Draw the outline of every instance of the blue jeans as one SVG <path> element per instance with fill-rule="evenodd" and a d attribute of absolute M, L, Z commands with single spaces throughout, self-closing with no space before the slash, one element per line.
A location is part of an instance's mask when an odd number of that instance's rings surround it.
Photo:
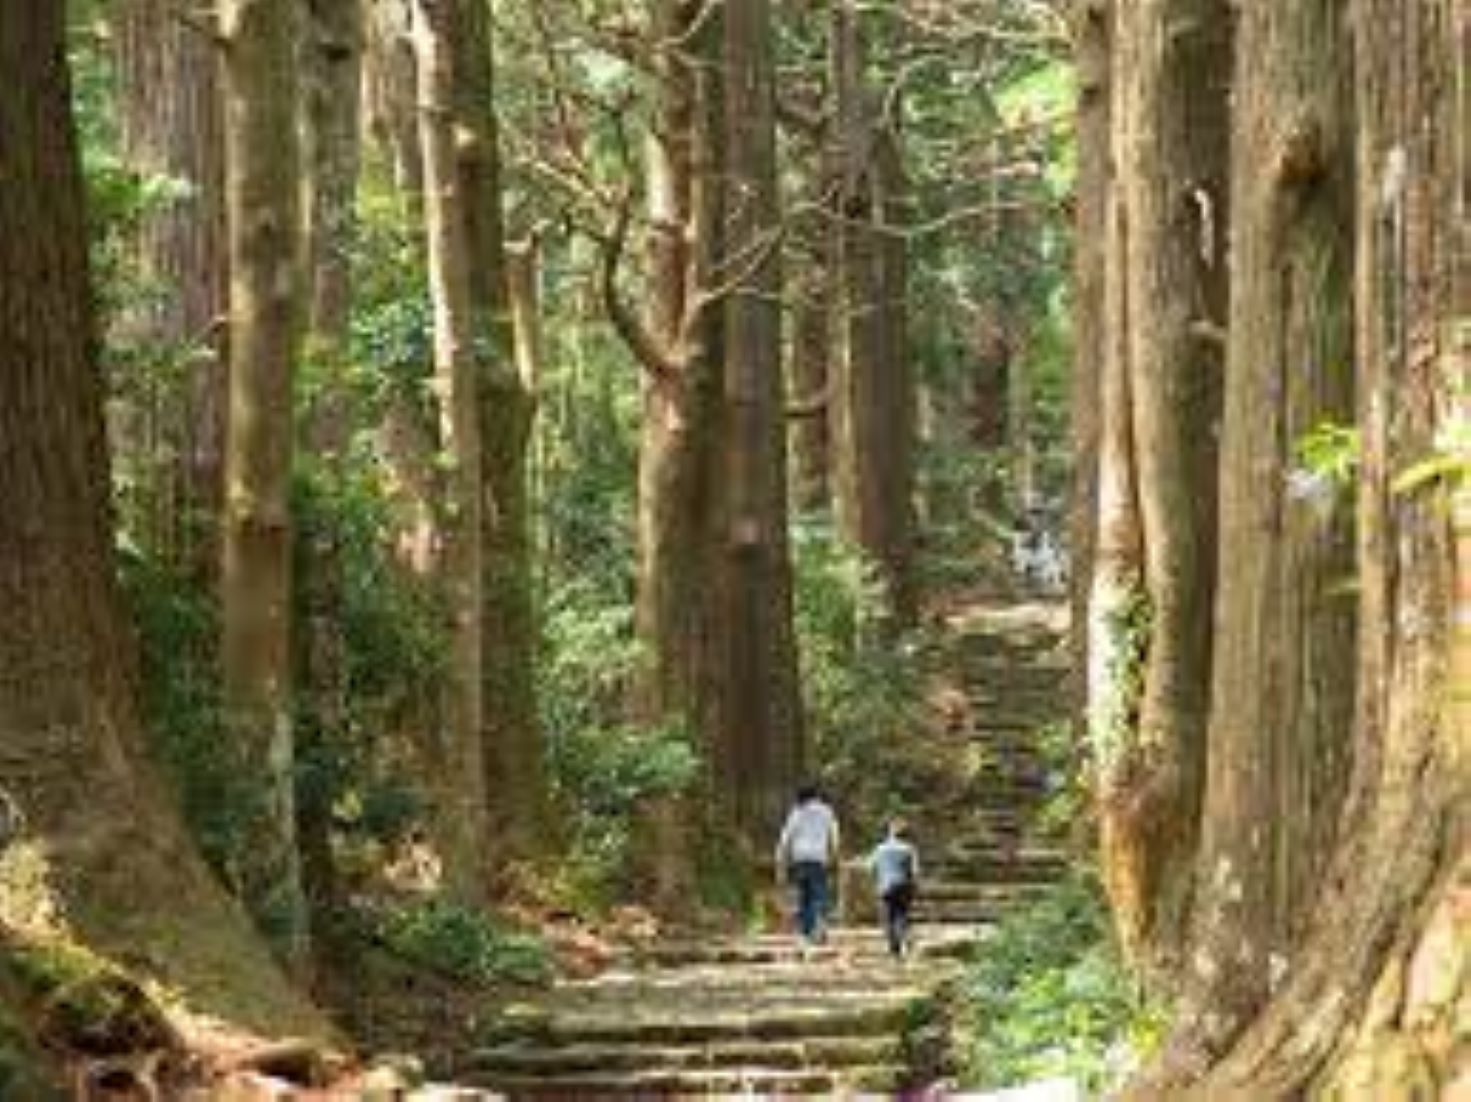
<path fill-rule="evenodd" d="M 827 919 L 829 901 L 828 872 L 825 863 L 813 861 L 794 862 L 791 868 L 791 877 L 796 886 L 798 907 L 798 926 L 800 934 L 809 941 L 821 939 Z"/>

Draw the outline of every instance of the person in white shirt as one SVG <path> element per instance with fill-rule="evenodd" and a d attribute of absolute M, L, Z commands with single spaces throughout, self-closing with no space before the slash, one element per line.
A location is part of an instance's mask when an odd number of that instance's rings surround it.
<path fill-rule="evenodd" d="M 797 892 L 797 922 L 799 934 L 807 944 L 821 943 L 825 938 L 830 894 L 830 870 L 838 866 L 840 837 L 837 818 L 832 809 L 821 797 L 816 786 L 808 784 L 798 790 L 795 805 L 788 815 L 780 835 L 775 854 L 778 878 L 784 876 Z"/>

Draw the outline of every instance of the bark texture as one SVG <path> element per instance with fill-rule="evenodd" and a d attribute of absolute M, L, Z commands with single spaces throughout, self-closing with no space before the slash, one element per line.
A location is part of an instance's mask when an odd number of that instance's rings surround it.
<path fill-rule="evenodd" d="M 845 533 L 875 561 L 881 571 L 891 611 L 900 624 L 910 623 L 916 611 L 913 573 L 915 389 L 907 346 L 906 319 L 907 248 L 900 226 L 903 203 L 902 149 L 898 95 L 879 96 L 871 85 L 864 23 L 857 4 L 844 0 L 833 7 L 832 44 L 833 83 L 836 91 L 836 137 L 841 176 L 840 264 L 843 287 L 837 372 L 831 409 L 837 513 Z"/>
<path fill-rule="evenodd" d="M 455 44 L 457 144 L 457 169 L 463 194 L 464 234 L 470 250 L 470 305 L 474 318 L 482 443 L 483 649 L 484 744 L 489 825 L 500 851 L 492 856 L 498 865 L 541 849 L 548 822 L 542 741 L 539 729 L 533 667 L 536 639 L 531 587 L 528 454 L 535 400 L 516 364 L 515 336 L 508 289 L 489 5 L 486 0 L 467 0 Z"/>
<path fill-rule="evenodd" d="M 1356 410 L 1361 440 L 1357 486 L 1358 648 L 1351 767 L 1333 853 L 1317 855 L 1327 870 L 1305 931 L 1270 988 L 1270 1000 L 1237 1034 L 1222 1035 L 1188 1018 L 1158 1067 L 1153 1093 L 1142 1086 L 1128 1097 L 1285 1100 L 1305 1097 L 1357 1102 L 1455 1098 L 1467 1088 L 1464 1053 L 1456 1050 L 1456 1020 L 1466 1003 L 1467 808 L 1471 806 L 1471 767 L 1466 746 L 1468 642 L 1465 627 L 1471 584 L 1464 451 L 1452 462 L 1455 426 L 1466 424 L 1467 319 L 1471 312 L 1467 215 L 1471 176 L 1466 137 L 1471 107 L 1464 81 L 1471 21 L 1455 1 L 1357 0 L 1352 9 L 1357 126 L 1354 226 Z M 1440 455 L 1441 468 L 1423 466 Z"/>
<path fill-rule="evenodd" d="M 721 541 L 724 649 L 721 713 L 714 772 L 717 792 L 731 794 L 733 820 L 758 847 L 777 830 L 802 766 L 800 709 L 793 623 L 781 345 L 780 209 L 777 180 L 773 27 L 770 0 L 728 0 L 724 16 L 725 110 L 728 225 L 723 277 L 735 280 L 725 300 L 725 384 L 726 428 Z"/>
<path fill-rule="evenodd" d="M 1132 563 L 1113 568 L 1093 619 L 1103 633 L 1092 661 L 1101 674 L 1125 679 L 1109 692 L 1137 697 L 1103 718 L 1111 728 L 1096 741 L 1105 874 L 1126 948 L 1141 965 L 1161 973 L 1179 952 L 1184 935 L 1201 789 L 1211 664 L 1210 610 L 1214 583 L 1215 468 L 1221 381 L 1221 349 L 1200 334 L 1224 317 L 1226 284 L 1220 220 L 1226 212 L 1230 22 L 1223 0 L 1142 0 L 1116 12 L 1112 115 L 1115 224 L 1107 277 L 1117 313 L 1110 314 L 1109 355 L 1123 359 L 1106 370 L 1126 375 L 1134 483 L 1141 537 L 1141 588 L 1129 596 Z M 1100 498 L 1116 509 L 1122 488 L 1100 484 Z M 1100 521 L 1099 539 L 1113 556 L 1120 545 Z"/>
<path fill-rule="evenodd" d="M 1317 905 L 1321 855 L 1330 851 L 1345 780 L 1354 702 L 1354 606 L 1344 587 L 1353 574 L 1352 499 L 1343 489 L 1313 478 L 1298 456 L 1302 440 L 1323 424 L 1353 423 L 1352 279 L 1353 167 L 1351 49 L 1343 0 L 1243 7 L 1236 78 L 1228 383 L 1222 450 L 1221 573 L 1215 630 L 1216 653 L 1200 873 L 1200 907 L 1192 976 L 1217 1028 L 1228 1033 L 1255 1012 L 1290 957 L 1307 909 Z"/>
<path fill-rule="evenodd" d="M 16 79 L 0 103 L 0 307 L 0 552 L 0 787 L 21 809 L 24 833 L 0 853 L 0 923 L 18 927 L 59 925 L 92 947 L 162 979 L 181 992 L 186 1008 L 266 1029 L 323 1033 L 323 1023 L 289 988 L 242 913 L 209 876 L 148 764 L 135 701 L 134 649 L 115 582 L 96 319 L 88 270 L 79 154 L 70 114 L 62 6 L 43 0 L 0 5 L 0 69 Z"/>
<path fill-rule="evenodd" d="M 291 535 L 289 488 L 292 457 L 292 381 L 299 348 L 300 164 L 296 111 L 298 61 L 296 7 L 288 0 L 232 0 L 221 7 L 221 28 L 227 42 L 225 91 L 230 327 L 230 365 L 222 586 L 224 700 L 235 750 L 257 790 L 240 857 L 240 892 L 260 925 L 287 960 L 299 961 L 307 951 L 306 919 L 295 827 L 294 746 L 291 712 L 292 669 L 289 655 Z"/>
<path fill-rule="evenodd" d="M 115 20 L 120 139 L 129 168 L 146 176 L 171 180 L 183 193 L 142 220 L 136 233 L 134 259 L 147 297 L 121 321 L 126 339 L 143 347 L 150 367 L 141 393 L 125 395 L 118 460 L 131 469 L 139 494 L 126 508 L 144 546 L 200 580 L 214 577 L 217 567 L 217 534 L 223 453 L 225 264 L 224 170 L 219 48 L 196 30 L 184 26 L 162 0 L 128 0 Z"/>
<path fill-rule="evenodd" d="M 439 787 L 435 825 L 446 890 L 465 903 L 483 900 L 488 890 L 488 810 L 486 799 L 484 648 L 484 529 L 482 387 L 477 355 L 472 240 L 467 232 L 467 205 L 472 201 L 458 159 L 454 53 L 457 36 L 464 33 L 464 7 L 475 0 L 416 0 L 413 33 L 421 113 L 419 118 L 431 297 L 433 301 L 435 381 L 440 407 L 440 441 L 446 467 L 446 503 L 440 569 L 451 622 L 452 652 L 439 730 L 430 749 L 432 780 Z"/>

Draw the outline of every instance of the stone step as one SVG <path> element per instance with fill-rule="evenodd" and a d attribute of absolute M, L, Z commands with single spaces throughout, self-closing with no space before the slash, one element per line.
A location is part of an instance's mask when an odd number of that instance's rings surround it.
<path fill-rule="evenodd" d="M 706 1070 L 659 1069 L 619 1073 L 599 1071 L 539 1076 L 496 1076 L 483 1085 L 491 1086 L 509 1100 L 554 1097 L 561 1102 L 595 1102 L 600 1099 L 658 1099 L 663 1102 L 678 1098 L 707 1099 L 713 1096 L 766 1097 L 817 1094 L 840 1097 L 846 1092 L 891 1092 L 902 1086 L 907 1072 L 899 1064 L 839 1069 L 787 1069 L 759 1067 Z"/>
<path fill-rule="evenodd" d="M 796 985 L 753 1006 L 749 990 L 701 991 L 696 998 L 667 992 L 653 998 L 633 985 L 626 989 L 597 999 L 580 989 L 560 1007 L 537 1017 L 516 1022 L 503 1021 L 487 1031 L 495 1045 L 518 1043 L 550 1048 L 592 1045 L 633 1045 L 666 1046 L 707 1044 L 737 1040 L 781 1041 L 813 1036 L 859 1036 L 901 1032 L 912 1009 L 925 995 L 913 988 L 850 994 L 825 1001 Z"/>
<path fill-rule="evenodd" d="M 685 969 L 696 966 L 740 965 L 749 972 L 765 968 L 802 966 L 803 971 L 791 978 L 792 982 L 805 985 L 815 982 L 817 967 L 887 965 L 887 954 L 876 925 L 877 908 L 870 896 L 855 896 L 846 911 L 850 916 L 870 919 L 863 926 L 844 926 L 830 932 L 826 944 L 804 951 L 792 933 L 779 933 L 738 940 L 703 943 L 676 942 L 646 947 L 635 958 L 641 966 L 665 969 Z M 941 962 L 965 957 L 975 942 L 975 932 L 967 926 L 949 929 L 942 924 L 931 928 L 916 948 L 917 960 Z"/>
<path fill-rule="evenodd" d="M 885 1034 L 870 1036 L 814 1036 L 786 1041 L 756 1041 L 741 1039 L 698 1045 L 585 1045 L 550 1047 L 527 1043 L 484 1049 L 473 1054 L 466 1068 L 477 1076 L 521 1076 L 599 1072 L 744 1068 L 755 1067 L 784 1070 L 852 1068 L 897 1063 L 903 1059 L 902 1040 L 897 1035 Z"/>

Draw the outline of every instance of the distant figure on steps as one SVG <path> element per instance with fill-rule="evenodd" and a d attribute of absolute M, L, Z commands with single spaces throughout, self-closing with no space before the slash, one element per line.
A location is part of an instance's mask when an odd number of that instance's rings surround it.
<path fill-rule="evenodd" d="M 795 804 L 787 816 L 775 852 L 777 876 L 795 887 L 797 899 L 797 926 L 805 947 L 825 941 L 830 896 L 830 872 L 838 866 L 840 838 L 837 818 L 831 807 L 824 801 L 815 785 L 807 784 L 798 789 Z"/>
<path fill-rule="evenodd" d="M 918 886 L 919 862 L 917 851 L 907 838 L 907 829 L 903 820 L 895 818 L 889 823 L 887 836 L 871 853 L 868 860 L 883 908 L 884 927 L 890 952 L 897 958 L 905 956 L 909 951 L 910 913 Z"/>

